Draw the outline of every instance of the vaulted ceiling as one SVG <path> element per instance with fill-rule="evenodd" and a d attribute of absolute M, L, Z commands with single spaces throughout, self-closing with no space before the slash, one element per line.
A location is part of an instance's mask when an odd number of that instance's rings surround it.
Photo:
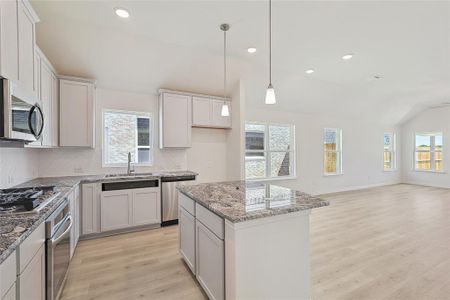
<path fill-rule="evenodd" d="M 450 1 L 280 1 L 273 2 L 273 83 L 276 88 L 278 103 L 273 109 L 308 113 L 337 114 L 350 117 L 359 117 L 394 124 L 400 123 L 425 107 L 450 103 Z M 223 36 L 218 26 L 225 22 L 231 25 L 228 37 L 229 61 L 229 90 L 239 78 L 246 81 L 248 106 L 263 106 L 265 88 L 268 82 L 268 1 L 46 1 L 36 0 L 31 2 L 41 19 L 37 27 L 37 42 L 60 73 L 96 78 L 100 87 L 137 92 L 154 92 L 161 87 L 221 95 L 223 80 Z M 113 12 L 114 7 L 126 7 L 132 16 L 128 19 L 120 19 Z M 345 61 L 340 58 L 346 53 L 354 53 L 353 59 Z M 256 54 L 249 54 L 246 50 L 250 46 L 258 48 Z M 307 75 L 304 70 L 315 69 L 313 74 Z"/>

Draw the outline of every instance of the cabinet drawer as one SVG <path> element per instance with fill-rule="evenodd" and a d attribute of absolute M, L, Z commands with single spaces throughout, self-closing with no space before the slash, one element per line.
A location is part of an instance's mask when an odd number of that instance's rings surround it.
<path fill-rule="evenodd" d="M 43 223 L 38 226 L 30 236 L 26 238 L 24 242 L 19 246 L 19 265 L 20 273 L 22 273 L 25 268 L 40 248 L 44 245 L 45 241 L 45 224 Z"/>
<path fill-rule="evenodd" d="M 178 194 L 179 205 L 192 215 L 195 216 L 195 201 L 191 199 L 185 195 L 180 192 Z"/>
<path fill-rule="evenodd" d="M 0 299 L 4 299 L 3 298 L 14 284 L 16 279 L 17 274 L 16 265 L 17 267 L 16 260 L 16 253 L 14 250 L 7 259 L 0 264 Z"/>
<path fill-rule="evenodd" d="M 202 223 L 218 237 L 221 239 L 224 239 L 224 222 L 223 218 L 220 217 L 211 212 L 207 209 L 197 203 L 195 208 L 196 212 L 196 219 L 198 220 Z"/>

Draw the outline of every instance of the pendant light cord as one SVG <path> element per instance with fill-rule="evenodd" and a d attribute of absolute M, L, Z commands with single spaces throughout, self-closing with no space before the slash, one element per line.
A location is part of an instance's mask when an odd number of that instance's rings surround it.
<path fill-rule="evenodd" d="M 269 84 L 272 85 L 272 0 L 269 0 Z"/>
<path fill-rule="evenodd" d="M 226 96 L 226 76 L 227 72 L 226 55 L 226 31 L 224 31 L 224 84 L 223 93 L 224 99 Z"/>

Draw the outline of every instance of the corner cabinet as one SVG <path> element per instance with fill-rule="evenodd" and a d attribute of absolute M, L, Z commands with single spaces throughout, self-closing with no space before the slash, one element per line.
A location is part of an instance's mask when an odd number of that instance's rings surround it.
<path fill-rule="evenodd" d="M 164 92 L 160 94 L 159 108 L 160 112 L 160 148 L 187 148 L 191 147 L 191 137 L 192 115 L 192 107 L 191 96 L 187 95 Z"/>
<path fill-rule="evenodd" d="M 95 81 L 86 79 L 67 77 L 60 77 L 59 85 L 60 91 L 60 146 L 77 147 L 86 147 L 95 148 Z"/>

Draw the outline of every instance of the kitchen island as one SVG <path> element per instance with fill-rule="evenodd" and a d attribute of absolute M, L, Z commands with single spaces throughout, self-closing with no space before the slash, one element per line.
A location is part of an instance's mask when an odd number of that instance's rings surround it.
<path fill-rule="evenodd" d="M 231 182 L 209 183 L 179 187 L 180 254 L 210 299 L 310 299 L 309 221 L 309 214 L 311 209 L 330 205 L 325 200 L 283 187 L 267 183 L 237 181 Z"/>

